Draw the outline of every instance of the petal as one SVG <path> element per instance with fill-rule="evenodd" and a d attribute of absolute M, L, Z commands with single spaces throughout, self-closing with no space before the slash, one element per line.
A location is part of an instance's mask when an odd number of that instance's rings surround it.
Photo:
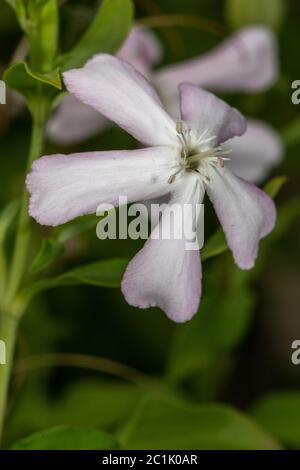
<path fill-rule="evenodd" d="M 78 143 L 85 139 L 89 138 L 97 133 L 106 129 L 110 126 L 110 121 L 109 121 L 91 107 L 83 103 L 72 95 L 66 95 L 61 102 L 50 119 L 47 126 L 47 136 L 55 142 L 65 145 Z"/>
<path fill-rule="evenodd" d="M 258 183 L 264 180 L 268 174 L 275 165 L 279 164 L 282 159 L 284 151 L 284 145 L 278 133 L 271 127 L 262 121 L 247 119 L 247 131 L 243 136 L 237 139 L 229 140 L 225 145 L 233 151 L 230 155 L 230 160 L 227 166 L 231 170 L 237 175 L 249 181 Z"/>
<path fill-rule="evenodd" d="M 201 268 L 199 250 L 186 250 L 186 238 L 174 239 L 155 238 L 159 232 L 162 223 L 168 226 L 169 222 L 166 209 L 163 213 L 161 221 L 154 230 L 143 248 L 128 265 L 122 283 L 122 291 L 128 303 L 141 308 L 145 308 L 157 306 L 164 310 L 168 317 L 177 322 L 184 322 L 190 319 L 198 310 L 201 292 Z M 202 202 L 203 190 L 194 175 L 184 177 L 172 197 L 170 204 L 194 204 Z"/>
<path fill-rule="evenodd" d="M 126 41 L 117 55 L 121 59 L 129 63 L 134 66 L 134 68 L 148 78 L 151 76 L 151 70 L 160 60 L 162 56 L 162 51 L 160 43 L 155 35 L 149 29 L 136 26 L 132 28 L 132 29 Z"/>
<path fill-rule="evenodd" d="M 276 210 L 273 200 L 266 194 L 254 185 L 243 180 L 233 174 L 225 168 L 216 168 L 211 171 L 210 178 L 210 184 L 207 185 L 207 191 L 225 233 L 228 245 L 232 252 L 236 263 L 241 269 L 248 269 L 253 268 L 258 251 L 259 240 L 269 234 L 272 230 L 275 224 L 276 216 Z"/>
<path fill-rule="evenodd" d="M 181 113 L 182 118 L 188 125 L 191 129 L 197 129 L 200 133 L 208 129 L 210 135 L 215 135 L 219 144 L 233 137 L 242 135 L 246 130 L 247 125 L 245 119 L 236 109 L 231 107 L 214 95 L 193 85 L 184 82 L 180 87 Z"/>
<path fill-rule="evenodd" d="M 155 148 L 127 151 L 93 152 L 69 155 L 61 155 L 47 156 L 35 161 L 27 178 L 27 186 L 31 195 L 29 212 L 40 224 L 55 226 L 66 222 L 78 216 L 95 213 L 100 204 L 112 204 L 117 207 L 119 200 L 119 196 L 126 196 L 129 202 L 158 197 L 170 191 L 168 180 L 174 164 L 174 157 L 172 152 L 168 147 Z"/>
<path fill-rule="evenodd" d="M 277 44 L 275 35 L 268 28 L 257 26 L 245 28 L 224 41 L 221 45 L 206 55 L 178 64 L 168 66 L 156 72 L 155 83 L 162 95 L 167 97 L 171 95 L 175 98 L 178 85 L 183 82 L 189 82 L 202 87 L 222 91 L 260 91 L 272 85 L 277 78 L 278 74 Z"/>
<path fill-rule="evenodd" d="M 67 89 L 79 99 L 92 107 L 127 131 L 140 141 L 148 145 L 172 145 L 177 146 L 176 126 L 171 117 L 165 112 L 155 91 L 144 77 L 129 64 L 115 57 L 105 54 L 101 54 L 96 56 L 80 69 L 75 69 L 64 73 L 64 79 Z"/>

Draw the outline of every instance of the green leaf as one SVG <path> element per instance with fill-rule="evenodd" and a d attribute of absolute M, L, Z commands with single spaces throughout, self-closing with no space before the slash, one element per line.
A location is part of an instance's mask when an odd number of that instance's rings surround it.
<path fill-rule="evenodd" d="M 113 449 L 117 449 L 118 445 L 115 439 L 110 435 L 100 431 L 92 429 L 85 429 L 73 428 L 65 426 L 58 426 L 32 435 L 23 439 L 14 444 L 11 449 L 14 450 L 92 450 Z"/>
<path fill-rule="evenodd" d="M 34 259 L 30 267 L 31 273 L 35 274 L 46 268 L 48 265 L 64 252 L 64 246 L 56 241 L 49 239 L 43 239 L 41 247 L 37 255 Z"/>
<path fill-rule="evenodd" d="M 54 239 L 61 243 L 64 243 L 69 240 L 91 229 L 96 227 L 98 220 L 93 216 L 91 217 L 87 216 L 71 222 L 55 229 L 53 232 Z"/>
<path fill-rule="evenodd" d="M 83 233 L 96 226 L 97 221 L 95 221 L 94 217 L 86 217 L 62 226 L 53 231 L 51 238 L 45 239 L 42 242 L 40 250 L 34 259 L 30 268 L 32 273 L 36 273 L 44 269 L 64 252 L 64 244 L 69 240 Z"/>
<path fill-rule="evenodd" d="M 101 287 L 109 287 L 111 288 L 120 286 L 121 280 L 125 269 L 128 263 L 128 259 L 112 259 L 108 260 L 103 260 L 78 267 L 60 276 L 57 280 L 57 285 L 65 285 L 88 284 Z"/>
<path fill-rule="evenodd" d="M 245 26 L 255 24 L 265 25 L 275 30 L 279 30 L 283 24 L 286 8 L 285 0 L 226 0 L 225 7 L 225 16 L 230 27 L 234 29 L 239 29 Z"/>
<path fill-rule="evenodd" d="M 283 185 L 287 182 L 287 177 L 283 176 L 277 176 L 279 177 L 275 177 L 268 182 L 264 187 L 264 191 L 271 197 L 274 199 L 277 195 L 281 189 Z"/>
<path fill-rule="evenodd" d="M 283 443 L 292 448 L 299 449 L 300 445 L 300 391 L 283 391 L 279 392 L 274 392 L 264 397 L 257 402 L 252 409 L 252 413 L 255 418 L 265 429 L 271 433 Z"/>
<path fill-rule="evenodd" d="M 29 15 L 27 31 L 27 35 L 29 43 L 30 61 L 32 68 L 41 72 L 50 72 L 54 67 L 54 62 L 56 58 L 58 42 L 58 25 L 59 21 L 58 16 L 58 11 L 57 0 L 30 0 L 28 8 Z"/>
<path fill-rule="evenodd" d="M 232 408 L 216 404 L 193 405 L 168 397 L 153 396 L 146 398 L 120 436 L 122 448 L 133 450 L 144 449 L 153 450 L 174 450 L 178 449 L 187 450 L 248 450 L 277 449 L 278 445 L 273 438 L 263 431 L 252 421 Z"/>
<path fill-rule="evenodd" d="M 11 88 L 19 92 L 29 99 L 35 96 L 38 91 L 42 88 L 49 92 L 51 89 L 62 90 L 62 85 L 59 71 L 57 70 L 47 73 L 36 73 L 31 70 L 27 63 L 23 62 L 15 63 L 5 71 L 3 78 L 7 85 Z"/>
<path fill-rule="evenodd" d="M 94 20 L 89 28 L 72 50 L 66 55 L 61 58 L 60 63 L 63 70 L 69 69 L 82 66 L 89 59 L 95 54 L 100 52 L 113 53 L 118 51 L 125 39 L 130 29 L 133 17 L 133 4 L 131 0 L 103 0 Z"/>
<path fill-rule="evenodd" d="M 24 287 L 17 297 L 13 307 L 16 312 L 23 311 L 34 296 L 43 291 L 52 288 L 62 286 L 80 285 L 84 284 L 110 288 L 119 287 L 126 267 L 128 263 L 128 260 L 123 258 L 104 260 L 81 266 L 65 273 L 57 277 L 43 279 L 39 281 L 36 281 Z"/>
<path fill-rule="evenodd" d="M 227 243 L 223 232 L 221 229 L 218 229 L 208 240 L 204 245 L 203 249 L 201 251 L 201 260 L 204 261 L 212 257 L 214 257 L 227 251 L 228 249 Z"/>

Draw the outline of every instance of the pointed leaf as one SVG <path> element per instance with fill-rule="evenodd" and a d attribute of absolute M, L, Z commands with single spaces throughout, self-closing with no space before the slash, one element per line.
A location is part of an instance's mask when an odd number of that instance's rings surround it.
<path fill-rule="evenodd" d="M 114 53 L 118 51 L 126 37 L 130 29 L 133 17 L 133 4 L 131 0 L 103 0 L 93 22 L 89 28 L 73 49 L 60 60 L 60 64 L 63 70 L 67 70 L 76 67 L 80 67 L 95 54 L 101 52 Z"/>
<path fill-rule="evenodd" d="M 42 86 L 46 91 L 50 92 L 52 88 L 60 90 L 62 89 L 62 85 L 59 70 L 54 70 L 45 74 L 33 72 L 30 68 L 26 62 L 20 62 L 13 65 L 6 70 L 3 76 L 4 80 L 9 87 L 13 89 L 18 91 L 26 97 L 29 98 L 35 95 L 38 89 Z"/>
<path fill-rule="evenodd" d="M 57 277 L 43 279 L 32 283 L 26 286 L 19 294 L 15 302 L 14 307 L 16 311 L 23 311 L 34 296 L 43 291 L 52 288 L 60 286 L 85 284 L 110 288 L 119 287 L 126 267 L 129 260 L 120 258 L 121 259 L 112 259 L 96 262 L 81 266 L 65 273 Z"/>
<path fill-rule="evenodd" d="M 214 257 L 218 255 L 223 253 L 228 250 L 227 242 L 226 242 L 224 234 L 221 229 L 218 229 L 208 240 L 204 245 L 203 249 L 201 251 L 201 257 L 202 261 L 204 261 L 212 257 Z"/>
<path fill-rule="evenodd" d="M 277 176 L 279 177 L 275 177 L 272 179 L 265 185 L 264 190 L 268 195 L 274 199 L 277 195 L 282 187 L 287 181 L 287 177 L 283 176 Z"/>
<path fill-rule="evenodd" d="M 49 239 L 43 239 L 41 247 L 37 255 L 34 259 L 31 265 L 30 270 L 32 274 L 36 274 L 46 268 L 52 262 L 64 252 L 64 246 L 56 241 Z"/>
<path fill-rule="evenodd" d="M 196 405 L 188 404 L 169 397 L 160 397 L 153 395 L 146 398 L 120 436 L 123 448 L 132 450 L 145 449 L 193 450 L 252 450 L 275 449 L 279 447 L 275 440 L 249 419 L 234 409 L 223 405 L 214 404 Z"/>
<path fill-rule="evenodd" d="M 59 227 L 53 231 L 53 236 L 58 242 L 63 243 L 91 229 L 96 227 L 97 223 L 97 219 L 92 216 L 92 217 L 87 216 L 71 222 L 60 227 Z"/>
<path fill-rule="evenodd" d="M 101 287 L 119 287 L 120 285 L 123 274 L 128 263 L 128 259 L 113 259 L 109 260 L 103 260 L 78 267 L 60 276 L 57 280 L 57 285 L 65 285 L 88 284 Z"/>

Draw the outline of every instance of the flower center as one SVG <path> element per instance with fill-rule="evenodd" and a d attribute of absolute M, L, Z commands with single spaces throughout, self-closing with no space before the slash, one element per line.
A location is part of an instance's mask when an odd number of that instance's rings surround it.
<path fill-rule="evenodd" d="M 199 177 L 206 182 L 210 182 L 209 173 L 210 166 L 219 166 L 224 167 L 224 161 L 230 159 L 223 157 L 231 152 L 231 150 L 224 150 L 221 145 L 215 145 L 216 141 L 216 136 L 209 136 L 209 130 L 207 129 L 200 134 L 196 133 L 192 130 L 184 127 L 184 123 L 179 121 L 176 124 L 177 135 L 182 147 L 180 163 L 176 166 L 177 170 L 168 179 L 169 184 L 173 183 L 178 175 L 183 171 L 193 171 L 198 173 Z"/>

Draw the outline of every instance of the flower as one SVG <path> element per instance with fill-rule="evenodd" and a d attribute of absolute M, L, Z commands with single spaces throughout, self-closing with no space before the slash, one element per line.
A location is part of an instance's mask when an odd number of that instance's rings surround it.
<path fill-rule="evenodd" d="M 219 46 L 207 54 L 184 62 L 163 67 L 155 71 L 153 67 L 158 64 L 162 56 L 162 52 L 159 42 L 153 33 L 145 28 L 135 26 L 132 30 L 127 40 L 119 52 L 118 57 L 128 62 L 132 65 L 154 84 L 168 112 L 175 118 L 179 116 L 178 101 L 178 85 L 182 82 L 189 82 L 204 88 L 216 91 L 235 91 L 254 92 L 261 91 L 273 84 L 278 75 L 277 52 L 276 38 L 270 30 L 261 26 L 246 27 L 227 39 Z M 283 154 L 283 144 L 278 134 L 268 125 L 262 121 L 249 119 L 246 134 L 237 142 L 238 148 L 235 157 L 231 162 L 231 166 L 237 175 L 253 182 L 262 182 L 273 166 L 279 163 Z M 50 120 L 48 126 L 48 137 L 60 144 L 74 144 L 105 130 L 110 126 L 110 122 L 90 107 L 77 100 L 73 95 L 67 95 Z M 251 146 L 252 159 L 249 158 L 249 145 Z M 235 140 L 231 146 L 235 147 Z"/>
<path fill-rule="evenodd" d="M 255 119 L 247 118 L 247 130 L 243 136 L 239 139 L 231 139 L 227 144 L 231 151 L 231 158 L 227 166 L 237 175 L 251 182 L 259 183 L 264 180 L 274 165 L 279 163 L 282 158 L 284 151 L 283 143 L 278 133 L 265 122 Z"/>
<path fill-rule="evenodd" d="M 81 100 L 120 126 L 147 147 L 138 150 L 121 151 L 93 152 L 69 155 L 46 156 L 34 162 L 31 173 L 27 176 L 27 186 L 30 193 L 30 214 L 41 224 L 54 226 L 68 221 L 78 216 L 95 212 L 100 204 L 117 204 L 120 195 L 126 195 L 129 202 L 145 200 L 170 194 L 170 204 L 201 204 L 206 190 L 213 204 L 218 217 L 222 225 L 236 264 L 243 269 L 249 269 L 254 265 L 260 239 L 268 234 L 274 226 L 276 213 L 273 201 L 261 190 L 230 172 L 224 161 L 222 144 L 233 137 L 242 135 L 246 129 L 246 122 L 240 113 L 210 93 L 190 84 L 180 84 L 181 122 L 177 123 L 165 111 L 157 94 L 147 80 L 129 64 L 112 56 L 104 54 L 91 59 L 83 68 L 69 71 L 64 74 L 64 80 L 68 90 Z M 201 292 L 201 268 L 199 251 L 185 251 L 185 238 L 166 240 L 152 235 L 143 248 L 128 265 L 122 281 L 122 291 L 129 304 L 142 308 L 158 305 L 174 321 L 183 322 L 191 318 L 198 310 Z M 154 229 L 155 234 L 159 229 L 159 223 Z M 164 223 L 165 211 L 160 222 Z"/>
<path fill-rule="evenodd" d="M 154 78 L 155 84 L 161 92 L 165 102 L 176 103 L 175 95 L 179 84 L 184 81 L 190 82 L 202 87 L 212 89 L 216 91 L 225 91 L 234 92 L 239 91 L 252 92 L 263 91 L 274 83 L 278 75 L 277 46 L 275 35 L 268 29 L 262 26 L 251 26 L 242 29 L 227 39 L 220 45 L 212 51 L 202 56 L 191 59 L 184 62 L 163 67 L 156 72 Z"/>

